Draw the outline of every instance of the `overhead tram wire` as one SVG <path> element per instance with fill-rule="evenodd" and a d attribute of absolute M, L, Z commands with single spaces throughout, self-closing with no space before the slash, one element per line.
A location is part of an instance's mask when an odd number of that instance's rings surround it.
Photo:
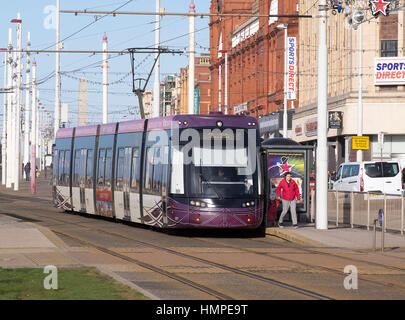
<path fill-rule="evenodd" d="M 240 13 L 181 13 L 159 12 L 131 12 L 113 11 L 115 12 L 107 11 L 93 11 L 85 10 L 87 11 L 79 10 L 60 10 L 60 13 L 71 13 L 76 15 L 81 14 L 112 14 L 113 16 L 118 15 L 148 15 L 157 16 L 155 15 L 164 16 L 181 16 L 192 17 L 190 16 L 199 17 L 260 17 L 266 17 L 289 18 L 313 18 L 313 15 L 287 15 L 260 14 Z"/>
<path fill-rule="evenodd" d="M 61 44 L 63 42 L 84 30 L 94 24 L 106 17 L 112 15 L 110 14 L 115 14 L 115 12 L 128 4 L 134 1 L 135 0 L 129 0 L 122 5 L 112 11 L 86 25 L 85 26 L 66 37 L 60 40 Z M 54 43 L 54 44 L 43 49 L 44 50 L 48 49 L 56 45 L 56 43 Z M 60 10 L 61 13 L 64 10 Z"/>
<path fill-rule="evenodd" d="M 109 15 L 110 14 L 105 14 L 105 15 L 98 19 L 88 24 L 79 30 L 73 33 L 61 40 L 60 41 L 61 43 L 72 37 L 97 22 Z M 113 13 L 117 10 L 121 9 L 122 8 L 128 4 L 134 1 L 135 0 L 128 0 L 127 2 L 110 12 Z M 43 51 L 55 46 L 56 44 L 57 43 L 53 43 L 53 44 L 43 49 L 37 51 L 35 52 Z M 50 77 L 45 81 L 41 81 L 43 82 L 37 81 L 37 83 L 38 85 L 47 81 L 53 78 L 56 75 L 54 75 Z M 54 71 L 51 74 L 56 72 Z M 48 74 L 47 78 L 49 76 Z M 110 59 L 109 57 L 108 60 Z"/>

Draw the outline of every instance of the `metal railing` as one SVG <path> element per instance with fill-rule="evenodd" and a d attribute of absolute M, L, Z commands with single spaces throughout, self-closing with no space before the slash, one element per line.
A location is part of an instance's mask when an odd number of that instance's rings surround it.
<path fill-rule="evenodd" d="M 366 227 L 369 231 L 373 226 L 374 220 L 379 218 L 379 210 L 384 209 L 384 219 L 385 231 L 400 232 L 403 236 L 405 231 L 404 222 L 405 211 L 404 204 L 404 196 L 400 195 L 363 192 L 358 192 L 336 191 L 328 190 L 328 222 L 339 227 Z M 315 197 L 315 192 L 313 192 L 311 198 L 311 220 L 314 221 L 316 212 Z"/>

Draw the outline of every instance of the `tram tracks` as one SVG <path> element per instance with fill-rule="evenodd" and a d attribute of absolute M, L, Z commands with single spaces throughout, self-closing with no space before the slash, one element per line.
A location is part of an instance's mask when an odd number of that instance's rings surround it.
<path fill-rule="evenodd" d="M 49 218 L 57 222 L 61 223 L 74 225 L 112 236 L 128 240 L 140 245 L 162 251 L 211 266 L 219 269 L 262 282 L 311 298 L 321 300 L 331 300 L 332 298 L 312 291 L 301 288 L 279 281 L 253 273 L 208 260 L 160 246 L 147 242 L 103 229 L 86 226 L 81 224 L 52 217 L 34 213 L 36 217 L 41 217 L 49 220 Z M 173 279 L 222 300 L 232 300 L 233 298 L 217 291 L 173 273 L 167 271 L 161 268 L 152 265 L 99 245 L 93 242 L 69 233 L 64 232 L 58 229 L 62 226 L 60 224 L 52 226 L 45 226 L 56 234 L 62 235 L 66 237 L 110 255 L 119 258 Z"/>
<path fill-rule="evenodd" d="M 100 229 L 91 229 L 94 231 L 100 231 L 106 234 L 112 235 L 127 239 L 142 245 L 159 250 L 185 258 L 193 260 L 207 265 L 250 278 L 286 289 L 315 299 L 324 300 L 330 300 L 331 298 L 317 293 L 265 277 L 221 264 L 208 260 L 200 258 L 174 250 L 162 247 L 146 242 L 138 240 Z M 232 300 L 233 298 L 213 290 L 189 280 L 151 265 L 138 260 L 97 245 L 93 243 L 68 234 L 51 229 L 54 233 L 63 235 L 72 239 L 83 243 L 113 256 L 135 263 L 140 266 L 172 278 L 218 298 L 222 300 Z"/>
<path fill-rule="evenodd" d="M 63 224 L 70 224 L 82 227 L 87 228 L 93 231 L 102 233 L 128 240 L 140 245 L 162 251 L 206 264 L 230 272 L 246 277 L 277 286 L 294 292 L 317 299 L 331 299 L 330 297 L 266 277 L 222 264 L 164 247 L 148 242 L 107 230 L 104 228 L 98 228 L 93 226 L 89 226 L 53 217 L 34 214 L 43 218 L 50 218 Z M 58 224 L 57 226 L 46 226 L 54 232 L 58 233 L 97 249 L 105 253 L 115 256 L 171 278 L 179 281 L 201 291 L 209 294 L 219 299 L 231 300 L 232 297 L 206 287 L 170 272 L 117 252 L 94 243 L 70 234 L 62 233 L 54 228 L 62 226 Z M 203 238 L 193 238 L 197 240 L 219 245 L 244 252 L 266 256 L 281 261 L 297 264 L 321 271 L 324 271 L 340 275 L 344 275 L 342 271 L 326 267 L 305 263 L 294 259 L 282 257 L 266 252 L 258 252 L 258 250 L 242 248 L 238 246 L 233 246 L 223 242 L 215 240 Z M 321 254 L 342 259 L 349 259 L 343 256 L 298 246 L 288 246 L 288 248 L 298 249 L 313 254 Z M 383 264 L 376 263 L 361 259 L 351 259 L 350 260 L 377 266 L 397 271 L 405 272 L 405 269 Z M 360 276 L 361 280 L 374 284 L 405 289 L 405 287 L 397 284 L 388 284 L 388 283 L 370 279 Z M 265 241 L 247 238 L 248 241 L 267 243 L 269 241 Z"/>
<path fill-rule="evenodd" d="M 277 255 L 266 252 L 258 252 L 257 250 L 242 248 L 223 243 L 223 242 L 212 240 L 208 240 L 204 238 L 198 238 L 198 240 L 207 242 L 208 243 L 215 244 L 245 252 L 266 256 L 282 261 L 298 264 L 310 268 L 333 273 L 340 275 L 344 275 L 343 271 L 331 268 L 316 265 L 303 262 L 302 261 L 289 258 L 281 257 Z M 405 273 L 405 269 L 383 264 L 376 263 L 365 260 L 342 256 L 321 251 L 313 250 L 308 249 L 295 246 L 288 247 L 290 248 L 297 249 L 313 254 L 318 254 L 346 260 L 350 260 L 350 263 L 354 262 L 358 262 L 389 269 L 393 271 L 397 271 Z M 405 286 L 391 283 L 388 283 L 370 279 L 367 278 L 367 275 L 361 275 L 359 279 L 375 284 L 398 288 L 405 289 Z M 248 239 L 248 240 L 257 242 L 257 240 Z M 258 241 L 264 243 L 266 241 Z"/>
<path fill-rule="evenodd" d="M 202 285 L 178 275 L 167 271 L 163 269 L 147 263 L 141 261 L 125 255 L 83 239 L 76 236 L 73 236 L 64 232 L 54 230 L 50 229 L 56 234 L 58 234 L 79 242 L 87 246 L 94 248 L 111 256 L 119 258 L 128 262 L 133 263 L 141 267 L 157 273 L 170 278 L 205 293 L 214 297 L 220 300 L 234 300 L 234 298 Z"/>

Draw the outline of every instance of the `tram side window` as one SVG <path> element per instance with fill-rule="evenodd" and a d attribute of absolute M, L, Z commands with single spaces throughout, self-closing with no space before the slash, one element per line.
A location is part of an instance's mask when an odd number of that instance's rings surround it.
<path fill-rule="evenodd" d="M 63 186 L 64 177 L 63 173 L 64 175 L 63 167 L 64 163 L 65 151 L 63 150 L 62 149 L 59 153 L 59 163 L 58 168 L 59 166 L 58 173 L 58 185 L 62 185 Z"/>
<path fill-rule="evenodd" d="M 166 193 L 167 187 L 168 181 L 167 183 L 168 177 L 168 165 L 169 153 L 169 149 L 166 145 L 162 150 L 162 157 L 161 161 L 162 165 L 162 183 L 161 181 L 162 188 L 162 192 L 163 194 Z"/>
<path fill-rule="evenodd" d="M 153 193 L 159 193 L 161 189 L 162 179 L 162 173 L 163 167 L 161 153 L 161 148 L 153 148 L 151 147 L 147 149 L 147 155 L 145 173 L 145 190 L 149 190 Z"/>
<path fill-rule="evenodd" d="M 104 180 L 105 158 L 105 149 L 101 149 L 99 150 L 98 165 L 97 184 L 97 185 L 102 186 L 104 185 Z"/>
<path fill-rule="evenodd" d="M 65 186 L 69 186 L 70 182 L 70 151 L 65 151 L 64 171 L 64 180 Z"/>
<path fill-rule="evenodd" d="M 111 187 L 112 168 L 112 150 L 113 149 L 109 148 L 106 150 L 106 154 L 105 171 L 105 186 L 107 187 Z"/>
<path fill-rule="evenodd" d="M 137 148 L 133 148 L 132 161 L 132 165 L 131 184 L 131 188 L 135 190 L 138 190 L 139 173 L 138 174 L 137 168 L 137 164 L 139 160 L 139 155 L 138 157 L 139 151 L 139 149 Z"/>
<path fill-rule="evenodd" d="M 73 167 L 73 186 L 78 188 L 79 184 L 80 164 L 81 151 L 82 150 L 75 150 L 75 153 Z"/>
<path fill-rule="evenodd" d="M 148 149 L 147 147 L 146 154 L 147 154 L 145 168 L 145 184 L 144 182 L 145 188 L 146 190 L 150 190 L 152 189 L 153 169 L 153 162 L 154 152 L 154 148 L 149 147 Z"/>
<path fill-rule="evenodd" d="M 94 160 L 93 155 L 93 151 L 94 150 L 90 149 L 88 150 L 87 151 L 87 159 L 86 178 L 86 187 L 88 188 L 92 188 L 93 186 L 93 166 Z"/>
<path fill-rule="evenodd" d="M 123 183 L 123 175 L 124 159 L 124 155 L 125 149 L 123 148 L 119 148 L 118 153 L 118 157 L 116 175 L 116 187 L 117 191 L 122 191 Z"/>
<path fill-rule="evenodd" d="M 163 168 L 162 159 L 163 161 L 162 156 L 161 148 L 155 148 L 154 160 L 153 165 L 154 166 L 153 173 L 153 180 L 152 189 L 155 191 L 160 191 L 162 179 L 162 166 Z"/>

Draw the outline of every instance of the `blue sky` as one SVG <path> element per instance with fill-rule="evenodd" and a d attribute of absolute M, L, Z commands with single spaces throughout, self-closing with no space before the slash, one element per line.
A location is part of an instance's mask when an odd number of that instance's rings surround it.
<path fill-rule="evenodd" d="M 154 45 L 154 16 L 119 15 L 115 17 L 109 16 L 102 19 L 63 42 L 65 50 L 101 50 L 103 33 L 107 33 L 110 50 L 122 50 L 132 47 L 146 47 Z M 101 122 L 102 117 L 101 110 L 102 103 L 101 86 L 102 77 L 100 65 L 101 55 L 92 56 L 84 54 L 61 54 L 61 72 L 68 72 L 66 76 L 62 76 L 62 103 L 68 103 L 70 125 L 76 125 L 79 78 L 83 76 L 87 79 L 89 122 L 94 123 Z M 56 6 L 56 0 L 22 0 L 4 1 L 3 8 L 0 12 L 0 47 L 6 47 L 8 39 L 8 28 L 12 27 L 14 47 L 16 38 L 15 25 L 9 22 L 20 12 L 23 23 L 23 48 L 26 44 L 27 32 L 31 32 L 32 49 L 55 49 L 55 30 L 48 27 L 51 22 L 49 6 Z M 130 113 L 137 113 L 138 107 L 137 97 L 132 93 L 131 77 L 126 75 L 130 72 L 130 59 L 128 54 L 110 59 L 109 66 L 109 82 L 122 81 L 109 86 L 109 100 L 110 122 L 137 118 Z M 175 49 L 183 50 L 188 47 L 188 36 L 182 36 L 188 33 L 188 17 L 166 16 L 161 19 L 161 37 L 162 45 Z M 114 10 L 129 0 L 61 0 L 61 9 L 70 10 L 99 10 L 103 11 Z M 95 20 L 94 14 L 76 15 L 61 13 L 61 41 Z M 180 69 L 188 64 L 187 56 L 163 55 L 161 59 L 161 78 L 170 73 L 179 73 Z M 38 70 L 38 79 L 44 79 L 55 71 L 55 54 L 33 54 L 37 62 Z M 204 29 L 196 33 L 197 53 L 208 51 L 209 39 L 208 18 L 196 18 L 196 30 Z M 46 109 L 53 114 L 54 108 L 54 98 L 55 78 L 52 77 L 39 86 L 41 100 Z M 128 11 L 151 12 L 155 10 L 155 0 L 133 0 L 118 11 Z M 168 12 L 188 12 L 190 0 L 161 0 L 161 5 Z M 144 77 L 153 64 L 153 55 L 138 55 L 135 64 L 139 64 L 140 77 Z M 196 12 L 209 12 L 210 0 L 195 0 Z M 148 84 L 150 89 L 153 85 L 153 76 Z M 5 57 L 1 55 L 1 66 Z M 0 72 L 2 82 L 4 73 Z"/>

